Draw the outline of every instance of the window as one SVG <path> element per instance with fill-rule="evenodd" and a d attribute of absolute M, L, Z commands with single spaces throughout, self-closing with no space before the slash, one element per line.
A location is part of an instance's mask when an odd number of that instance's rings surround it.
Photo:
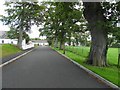
<path fill-rule="evenodd" d="M 2 40 L 2 43 L 4 43 L 4 40 Z"/>

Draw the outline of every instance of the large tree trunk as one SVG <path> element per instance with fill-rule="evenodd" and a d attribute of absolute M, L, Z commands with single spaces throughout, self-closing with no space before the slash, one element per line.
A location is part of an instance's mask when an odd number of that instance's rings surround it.
<path fill-rule="evenodd" d="M 63 40 L 61 38 L 60 42 L 60 46 L 59 49 L 62 50 L 63 50 Z"/>
<path fill-rule="evenodd" d="M 105 27 L 101 24 L 104 23 L 105 23 L 105 17 L 104 17 L 102 8 L 100 2 L 84 2 L 85 9 L 84 11 L 84 15 L 87 21 L 88 21 L 89 27 L 91 34 L 92 40 L 92 44 L 90 50 L 89 57 L 87 62 L 92 65 L 99 66 L 106 66 L 107 64 L 106 60 L 107 56 L 107 50 L 108 48 L 107 43 L 108 45 L 107 40 L 107 30 L 105 30 Z"/>
<path fill-rule="evenodd" d="M 51 43 L 52 42 L 51 46 L 54 47 L 54 41 L 55 41 L 53 37 L 52 39 Z"/>
<path fill-rule="evenodd" d="M 23 14 L 21 18 L 20 24 L 21 23 L 19 27 L 20 27 L 19 33 L 18 46 L 18 47 L 22 49 L 22 45 L 23 35 L 23 27 L 24 29 L 23 25 L 24 21 L 24 17 L 25 13 L 24 12 L 25 8 L 25 4 L 24 3 L 22 7 L 23 9 L 21 14 Z"/>
<path fill-rule="evenodd" d="M 76 46 L 80 45 L 79 44 L 78 38 L 74 38 L 76 39 Z"/>
<path fill-rule="evenodd" d="M 63 50 L 63 54 L 65 54 L 65 42 L 61 40 L 60 43 L 60 48 L 58 49 Z"/>
<path fill-rule="evenodd" d="M 96 28 L 94 28 L 89 32 L 91 32 L 92 40 L 92 44 L 90 50 L 88 62 L 91 64 L 95 65 L 96 66 L 106 66 L 107 64 L 106 60 L 107 56 L 106 58 L 107 50 L 107 35 L 105 31 L 106 30 L 102 30 L 100 29 L 99 31 L 99 27 L 96 31 Z"/>
<path fill-rule="evenodd" d="M 63 47 L 65 40 L 65 32 L 63 30 L 60 34 L 60 45 L 59 49 L 62 50 L 63 50 L 64 46 Z"/>
<path fill-rule="evenodd" d="M 71 46 L 71 32 L 68 37 L 69 37 L 68 40 L 68 45 Z"/>
<path fill-rule="evenodd" d="M 75 46 L 75 42 L 73 40 L 72 46 Z"/>
<path fill-rule="evenodd" d="M 20 49 L 22 49 L 22 45 L 23 35 L 23 30 L 19 30 L 19 34 L 18 43 L 17 44 Z"/>
<path fill-rule="evenodd" d="M 59 38 L 55 37 L 54 47 L 57 48 L 58 48 L 58 39 Z"/>
<path fill-rule="evenodd" d="M 63 44 L 63 54 L 65 54 L 65 41 Z"/>

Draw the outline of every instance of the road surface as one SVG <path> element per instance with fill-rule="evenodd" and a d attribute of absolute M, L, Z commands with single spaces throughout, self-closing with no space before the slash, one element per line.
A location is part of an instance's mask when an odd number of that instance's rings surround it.
<path fill-rule="evenodd" d="M 62 56 L 57 53 L 57 52 L 53 50 L 49 47 L 44 46 L 43 48 L 42 46 L 35 49 L 35 50 L 19 59 L 14 62 L 10 63 L 10 64 L 3 67 L 2 70 L 2 87 L 5 88 L 106 88 L 108 87 L 98 82 L 93 78 L 88 75 L 88 74 L 78 67 Z"/>

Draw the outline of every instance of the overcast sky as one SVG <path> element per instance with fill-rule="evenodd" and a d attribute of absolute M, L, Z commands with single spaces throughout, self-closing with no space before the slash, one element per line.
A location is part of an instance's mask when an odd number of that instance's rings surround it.
<path fill-rule="evenodd" d="M 29 34 L 30 38 L 38 38 L 40 33 L 38 30 L 39 28 L 36 26 L 32 26 L 31 30 Z M 4 4 L 4 1 L 6 0 L 0 0 L 0 15 L 5 15 L 5 11 L 4 11 L 6 7 Z M 9 31 L 9 27 L 2 24 L 4 23 L 0 22 L 0 31 Z"/>

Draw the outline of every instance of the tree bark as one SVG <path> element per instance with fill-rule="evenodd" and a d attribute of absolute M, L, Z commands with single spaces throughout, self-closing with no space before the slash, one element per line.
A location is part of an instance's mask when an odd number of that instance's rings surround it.
<path fill-rule="evenodd" d="M 19 48 L 22 49 L 22 45 L 23 35 L 23 30 L 21 30 L 23 29 L 19 30 L 19 34 L 18 43 L 17 43 Z"/>
<path fill-rule="evenodd" d="M 92 39 L 92 42 L 90 50 L 89 57 L 87 62 L 92 65 L 97 66 L 106 66 L 107 64 L 106 57 L 107 59 L 107 51 L 108 47 L 107 44 L 108 46 L 107 39 L 107 30 L 105 30 L 105 28 L 102 23 L 105 23 L 105 17 L 104 17 L 102 8 L 100 2 L 85 2 L 83 3 L 85 7 L 84 14 L 85 17 L 88 22 L 91 35 Z"/>
<path fill-rule="evenodd" d="M 79 44 L 78 38 L 74 38 L 76 39 L 76 46 L 80 45 Z"/>
<path fill-rule="evenodd" d="M 75 42 L 73 40 L 73 46 L 75 46 Z"/>
<path fill-rule="evenodd" d="M 63 44 L 63 54 L 65 54 L 65 41 Z"/>
<path fill-rule="evenodd" d="M 62 32 L 60 34 L 60 48 L 58 49 L 63 50 L 64 49 L 65 37 L 65 31 L 63 29 Z"/>
<path fill-rule="evenodd" d="M 54 47 L 54 40 L 55 42 L 54 38 L 52 38 L 52 42 L 51 46 Z"/>
<path fill-rule="evenodd" d="M 69 37 L 68 40 L 68 45 L 71 46 L 71 32 L 68 37 Z"/>
<path fill-rule="evenodd" d="M 19 33 L 18 46 L 18 47 L 22 49 L 22 45 L 23 35 L 23 27 L 24 29 L 23 25 L 24 21 L 24 17 L 25 13 L 24 12 L 25 8 L 25 4 L 23 4 L 22 8 L 23 6 L 23 9 L 21 13 L 22 14 L 23 14 L 21 18 L 20 23 L 21 23 L 19 27 L 20 27 Z"/>
<path fill-rule="evenodd" d="M 60 48 L 58 49 L 63 50 L 63 54 L 65 54 L 65 42 L 61 40 L 60 43 Z"/>
<path fill-rule="evenodd" d="M 59 38 L 55 37 L 55 41 L 54 46 L 56 48 L 58 48 L 58 39 Z"/>
<path fill-rule="evenodd" d="M 97 29 L 96 31 L 96 28 L 93 29 L 89 32 L 91 32 L 92 40 L 92 44 L 90 50 L 89 57 L 88 61 L 90 65 L 91 64 L 97 66 L 106 66 L 107 64 L 106 60 L 107 56 L 106 57 L 107 53 L 107 47 L 108 49 L 107 44 L 107 35 L 105 31 L 106 30 L 99 30 Z"/>
<path fill-rule="evenodd" d="M 59 49 L 62 50 L 63 50 L 63 40 L 61 38 L 60 42 L 60 46 Z"/>

